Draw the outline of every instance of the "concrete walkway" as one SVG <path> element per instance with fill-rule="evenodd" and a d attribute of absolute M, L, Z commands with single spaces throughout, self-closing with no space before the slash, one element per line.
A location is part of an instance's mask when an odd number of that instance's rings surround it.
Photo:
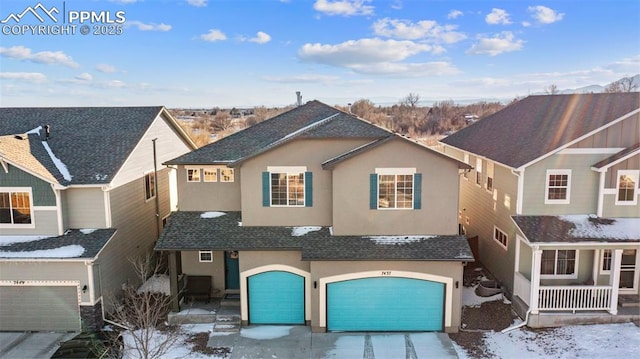
<path fill-rule="evenodd" d="M 372 359 L 401 358 L 410 359 L 433 358 L 457 358 L 456 352 L 448 335 L 441 333 L 311 333 L 310 327 L 304 326 L 252 326 L 242 328 L 241 333 L 213 333 L 208 343 L 209 347 L 232 347 L 231 359 L 270 358 L 274 359 L 301 358 L 319 359 L 324 358 L 357 358 Z"/>
<path fill-rule="evenodd" d="M 45 332 L 32 333 L 26 332 L 2 332 L 0 335 L 0 358 L 7 359 L 44 358 L 49 358 L 57 349 L 60 342 L 69 340 L 79 333 L 67 333 Z"/>

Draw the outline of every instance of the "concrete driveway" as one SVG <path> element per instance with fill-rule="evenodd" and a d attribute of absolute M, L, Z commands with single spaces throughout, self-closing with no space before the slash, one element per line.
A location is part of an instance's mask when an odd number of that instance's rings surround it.
<path fill-rule="evenodd" d="M 49 358 L 59 346 L 60 342 L 68 340 L 74 337 L 78 333 L 37 332 L 39 333 L 21 332 L 0 332 L 0 358 L 7 359 L 42 358 Z"/>
<path fill-rule="evenodd" d="M 441 333 L 311 333 L 310 328 L 306 326 L 252 326 L 243 328 L 239 334 L 213 333 L 208 343 L 209 347 L 232 347 L 232 352 L 230 358 L 271 358 L 275 359 L 296 358 L 361 358 L 368 359 L 403 358 L 410 359 L 433 358 L 458 358 L 456 352 L 448 335 Z"/>

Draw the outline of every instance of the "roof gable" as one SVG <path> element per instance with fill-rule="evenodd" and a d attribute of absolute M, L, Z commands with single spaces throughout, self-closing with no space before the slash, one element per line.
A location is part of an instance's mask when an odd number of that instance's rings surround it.
<path fill-rule="evenodd" d="M 485 157 L 514 168 L 521 167 L 590 133 L 611 124 L 629 114 L 640 109 L 640 93 L 630 93 L 554 95 L 531 96 L 508 106 L 502 110 L 454 134 L 443 139 L 442 143 Z"/>

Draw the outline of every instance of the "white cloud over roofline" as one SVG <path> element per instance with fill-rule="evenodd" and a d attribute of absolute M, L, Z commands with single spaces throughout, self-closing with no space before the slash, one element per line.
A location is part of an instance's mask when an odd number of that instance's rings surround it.
<path fill-rule="evenodd" d="M 495 56 L 507 52 L 511 52 L 521 50 L 524 44 L 524 40 L 516 39 L 514 34 L 509 31 L 505 31 L 490 37 L 480 37 L 477 43 L 473 44 L 471 48 L 466 51 L 466 53 L 476 55 L 484 55 Z"/>
<path fill-rule="evenodd" d="M 438 43 L 454 43 L 462 40 L 467 37 L 464 33 L 456 31 L 457 25 L 441 25 L 432 20 L 422 20 L 415 22 L 408 20 L 384 18 L 376 21 L 373 25 L 375 35 L 397 39 L 414 40 L 424 39 Z"/>
<path fill-rule="evenodd" d="M 326 0 L 317 0 L 312 7 L 317 11 L 327 15 L 355 16 L 360 15 L 374 15 L 374 6 L 366 5 L 372 1 L 370 0 L 340 0 L 336 1 Z"/>

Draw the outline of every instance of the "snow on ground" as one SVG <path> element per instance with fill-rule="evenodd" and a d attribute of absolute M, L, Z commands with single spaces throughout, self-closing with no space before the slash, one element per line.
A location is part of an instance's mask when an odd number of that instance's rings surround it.
<path fill-rule="evenodd" d="M 569 232 L 575 237 L 595 238 L 631 239 L 640 237 L 640 218 L 612 218 L 612 223 L 608 224 L 600 223 L 596 224 L 589 219 L 597 219 L 596 215 L 566 215 L 557 217 L 561 220 L 573 223 L 576 227 Z"/>
<path fill-rule="evenodd" d="M 475 307 L 479 307 L 482 303 L 487 302 L 499 300 L 503 300 L 503 294 L 499 293 L 488 297 L 484 297 L 478 296 L 475 292 L 477 285 L 473 287 L 463 287 L 463 298 L 462 300 L 463 306 Z"/>
<path fill-rule="evenodd" d="M 263 326 L 259 326 L 241 329 L 240 336 L 251 339 L 264 340 L 280 338 L 289 335 L 290 330 L 294 327 L 290 326 L 269 326 L 265 325 Z"/>
<path fill-rule="evenodd" d="M 192 331 L 187 328 L 189 326 L 183 326 L 183 332 L 179 334 L 174 343 L 166 351 L 163 355 L 153 357 L 157 359 L 173 359 L 178 358 L 201 359 L 211 359 L 222 358 L 217 356 L 211 356 L 196 352 L 192 352 L 192 345 L 186 342 L 191 333 L 207 332 L 207 330 L 199 331 Z M 135 348 L 135 340 L 133 335 L 129 332 L 126 331 L 122 333 L 124 344 L 123 359 L 141 359 L 142 357 Z M 150 352 L 168 339 L 167 335 L 159 331 L 155 331 L 152 335 L 152 339 Z M 135 334 L 140 335 L 139 331 Z"/>
<path fill-rule="evenodd" d="M 215 218 L 226 215 L 226 213 L 222 212 L 203 212 L 200 216 L 200 218 L 206 219 Z"/>
<path fill-rule="evenodd" d="M 165 274 L 157 274 L 152 276 L 139 287 L 137 291 L 138 293 L 149 292 L 156 292 L 163 293 L 167 295 L 171 295 L 170 292 L 170 285 L 169 276 Z"/>
<path fill-rule="evenodd" d="M 322 229 L 322 227 L 316 226 L 304 226 L 300 227 L 292 227 L 292 231 L 291 235 L 294 236 L 301 236 L 305 235 L 310 232 L 318 231 Z"/>
<path fill-rule="evenodd" d="M 178 315 L 200 315 L 204 314 L 205 315 L 213 314 L 217 313 L 215 311 L 211 311 L 199 308 L 187 308 L 175 314 Z"/>
<path fill-rule="evenodd" d="M 66 165 L 58 158 L 55 155 L 51 149 L 46 141 L 42 141 L 42 143 L 44 147 L 48 153 L 51 159 L 56 167 L 62 175 L 65 180 L 70 181 L 71 181 L 72 177 Z"/>
<path fill-rule="evenodd" d="M 435 236 L 370 236 L 364 237 L 369 239 L 379 244 L 398 244 L 411 242 L 418 241 L 425 239 L 433 238 Z"/>
<path fill-rule="evenodd" d="M 81 256 L 85 251 L 83 247 L 79 245 L 69 245 L 61 247 L 51 249 L 28 251 L 12 252 L 0 251 L 0 257 L 9 258 L 72 258 Z"/>
<path fill-rule="evenodd" d="M 0 246 L 6 246 L 11 245 L 17 243 L 22 243 L 35 241 L 47 238 L 51 238 L 48 236 L 0 236 Z"/>

